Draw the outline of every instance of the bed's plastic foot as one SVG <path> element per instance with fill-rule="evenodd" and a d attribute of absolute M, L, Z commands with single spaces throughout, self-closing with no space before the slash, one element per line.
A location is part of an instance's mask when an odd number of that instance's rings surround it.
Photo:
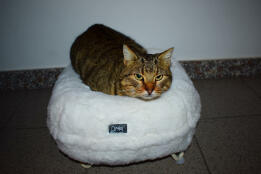
<path fill-rule="evenodd" d="M 176 162 L 176 164 L 181 165 L 182 163 L 183 165 L 185 161 L 184 156 L 184 152 L 179 152 L 181 153 L 175 153 L 171 155 L 172 157 Z"/>
<path fill-rule="evenodd" d="M 92 167 L 92 165 L 86 164 L 81 163 L 81 165 L 83 168 L 88 169 Z"/>

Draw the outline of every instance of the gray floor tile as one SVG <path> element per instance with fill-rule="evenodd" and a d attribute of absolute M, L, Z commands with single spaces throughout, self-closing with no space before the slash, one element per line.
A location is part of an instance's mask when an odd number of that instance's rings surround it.
<path fill-rule="evenodd" d="M 261 99 L 239 79 L 235 79 L 231 80 L 225 79 L 227 80 L 198 80 L 194 81 L 195 86 L 198 90 L 201 97 L 202 107 L 202 119 L 207 118 L 233 116 L 246 115 L 250 115 L 261 114 Z"/>
<path fill-rule="evenodd" d="M 256 116 L 258 117 L 244 118 L 219 119 L 213 120 L 207 120 L 201 121 L 198 127 L 196 136 L 198 140 L 200 146 L 206 159 L 211 172 L 213 174 L 227 173 L 232 174 L 243 174 L 248 173 L 255 174 L 260 173 L 261 169 L 261 149 L 260 151 L 261 143 L 261 130 L 260 132 L 261 117 Z"/>
<path fill-rule="evenodd" d="M 250 79 L 244 79 L 244 82 L 257 93 L 257 94 L 261 99 L 261 76 L 260 78 Z"/>
<path fill-rule="evenodd" d="M 51 89 L 40 89 L 38 90 L 29 90 L 24 92 L 23 96 L 23 100 L 19 107 L 17 108 L 17 112 L 15 112 L 13 119 L 8 126 L 19 128 L 33 128 L 46 127 L 47 107 L 51 94 Z"/>
<path fill-rule="evenodd" d="M 1 91 L 0 94 L 0 128 L 6 125 L 9 120 L 10 120 L 13 115 L 17 110 L 17 109 L 21 103 L 22 99 L 22 98 L 24 91 Z"/>
<path fill-rule="evenodd" d="M 197 173 L 201 174 L 207 173 L 206 167 L 203 161 L 197 145 L 196 143 L 192 143 L 192 145 L 185 154 L 186 163 L 183 165 L 176 165 L 174 160 L 170 157 L 158 160 L 125 166 L 117 167 L 95 166 L 89 169 L 84 169 L 77 163 L 68 159 L 59 152 L 54 142 L 51 138 L 47 129 L 27 129 L 21 130 L 8 130 L 0 135 L 3 141 L 0 145 L 0 162 L 1 160 L 0 168 L 3 173 L 27 173 L 25 174 L 36 173 L 40 174 L 43 173 L 54 174 L 61 173 L 65 174 L 68 173 L 102 173 L 106 174 L 113 173 L 135 173 L 151 173 L 149 174 L 158 173 Z"/>
<path fill-rule="evenodd" d="M 70 160 L 59 152 L 47 129 L 27 129 L 21 130 L 9 129 L 5 129 L 6 132 L 1 134 L 1 139 L 3 140 L 0 145 L 0 168 L 2 171 L 2 173 L 9 174 L 18 173 L 23 174 L 40 173 L 47 174 L 72 173 L 85 173 L 84 169 L 77 163 Z"/>

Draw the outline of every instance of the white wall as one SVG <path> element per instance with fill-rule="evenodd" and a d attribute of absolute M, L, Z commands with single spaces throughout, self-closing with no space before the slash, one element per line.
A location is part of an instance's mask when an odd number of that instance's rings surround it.
<path fill-rule="evenodd" d="M 147 0 L 0 0 L 0 71 L 7 70 L 33 69 L 38 68 L 61 67 L 66 66 L 69 62 L 69 50 L 72 43 L 76 36 L 83 32 L 86 28 L 95 23 L 103 23 L 112 27 L 130 36 L 147 48 L 153 48 L 166 49 L 175 45 L 175 57 L 180 60 L 194 60 L 205 59 L 228 58 L 261 57 L 261 9 L 261 0 Z"/>

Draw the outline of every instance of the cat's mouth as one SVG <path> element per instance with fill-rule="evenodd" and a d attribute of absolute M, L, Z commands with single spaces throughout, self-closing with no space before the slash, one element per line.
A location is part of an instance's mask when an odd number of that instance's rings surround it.
<path fill-rule="evenodd" d="M 154 94 L 148 95 L 150 94 L 144 94 L 146 95 L 139 96 L 139 98 L 146 101 L 153 100 L 159 98 L 159 95 Z"/>

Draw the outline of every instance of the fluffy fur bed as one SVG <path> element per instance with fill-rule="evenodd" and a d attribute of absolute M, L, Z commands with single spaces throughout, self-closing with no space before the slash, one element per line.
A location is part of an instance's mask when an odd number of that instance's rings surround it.
<path fill-rule="evenodd" d="M 98 164 L 119 165 L 167 156 L 173 153 L 184 151 L 188 147 L 191 142 L 200 113 L 201 106 L 200 102 L 200 98 L 191 81 L 180 64 L 178 62 L 174 62 L 171 67 L 173 75 L 173 82 L 171 88 L 158 99 L 146 102 L 139 99 L 127 97 L 106 95 L 100 92 L 91 91 L 88 86 L 84 85 L 77 74 L 73 70 L 71 66 L 68 66 L 59 77 L 55 85 L 48 108 L 48 116 L 47 123 L 51 134 L 57 143 L 59 149 L 73 159 L 86 163 L 93 164 Z M 127 133 L 110 134 L 107 127 L 111 124 L 127 124 Z"/>

